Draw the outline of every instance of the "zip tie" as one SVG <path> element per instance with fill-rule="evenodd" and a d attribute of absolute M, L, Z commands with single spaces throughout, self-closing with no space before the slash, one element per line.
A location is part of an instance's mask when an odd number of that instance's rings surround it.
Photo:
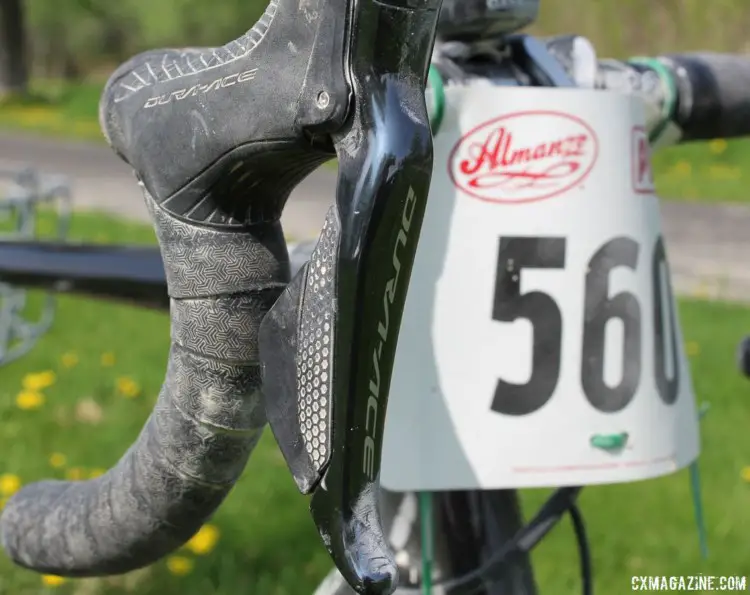
<path fill-rule="evenodd" d="M 708 402 L 703 402 L 700 407 L 698 412 L 699 420 L 703 419 L 710 409 L 710 403 Z"/>
<path fill-rule="evenodd" d="M 662 106 L 662 110 L 661 121 L 654 129 L 649 136 L 650 143 L 654 144 L 664 132 L 675 114 L 675 109 L 677 105 L 678 95 L 677 86 L 671 71 L 661 61 L 656 58 L 650 57 L 632 57 L 627 62 L 631 64 L 641 64 L 653 70 L 665 86 L 667 91 L 667 96 Z"/>
<path fill-rule="evenodd" d="M 696 526 L 698 534 L 699 547 L 702 559 L 707 559 L 709 555 L 707 535 L 705 520 L 703 512 L 701 484 L 698 463 L 698 458 L 689 467 L 690 480 Z M 698 411 L 698 418 L 701 422 L 710 408 L 710 404 L 707 402 L 703 402 Z"/>
<path fill-rule="evenodd" d="M 699 547 L 702 559 L 707 559 L 709 555 L 705 522 L 703 511 L 701 490 L 700 477 L 698 463 L 698 458 L 689 467 L 691 490 L 693 500 L 694 514 L 698 536 Z"/>
<path fill-rule="evenodd" d="M 700 552 L 703 559 L 707 559 L 709 554 L 705 521 L 703 510 L 700 477 L 697 458 L 689 467 L 691 491 Z M 591 446 L 609 452 L 618 451 L 625 447 L 629 436 L 627 432 L 616 434 L 596 434 L 591 437 L 590 442 Z M 697 411 L 699 422 L 705 417 L 710 408 L 710 403 L 704 401 Z"/>
<path fill-rule="evenodd" d="M 445 95 L 443 79 L 440 73 L 433 63 L 431 64 L 428 73 L 428 81 L 432 91 L 432 105 L 433 111 L 429 117 L 433 136 L 437 135 L 443 120 L 445 109 Z"/>
<path fill-rule="evenodd" d="M 422 566 L 421 589 L 422 595 L 432 595 L 432 577 L 434 540 L 433 527 L 434 518 L 432 507 L 432 494 L 429 492 L 419 492 L 418 498 L 420 517 L 421 545 Z"/>

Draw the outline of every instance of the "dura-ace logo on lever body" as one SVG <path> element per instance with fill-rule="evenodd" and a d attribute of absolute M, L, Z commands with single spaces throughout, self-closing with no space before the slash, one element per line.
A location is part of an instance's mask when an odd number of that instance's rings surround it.
<path fill-rule="evenodd" d="M 395 299 L 395 293 L 398 286 L 401 264 L 399 257 L 400 246 L 406 246 L 416 203 L 416 195 L 412 187 L 409 187 L 402 215 L 401 226 L 393 250 L 392 260 L 393 270 L 393 277 L 386 283 L 383 295 L 383 316 L 378 325 L 379 344 L 373 350 L 372 356 L 373 368 L 373 374 L 369 384 L 370 392 L 366 410 L 364 450 L 363 457 L 363 470 L 368 479 L 374 480 L 374 473 L 373 466 L 375 454 L 375 446 L 374 435 L 376 430 L 381 384 L 380 362 L 384 345 L 387 341 L 391 333 L 390 317 L 391 307 Z"/>
<path fill-rule="evenodd" d="M 198 84 L 178 90 L 168 94 L 154 96 L 148 99 L 143 107 L 149 109 L 158 106 L 165 105 L 198 95 L 217 91 L 221 89 L 254 80 L 259 68 L 253 68 L 253 69 L 217 78 L 212 82 L 208 84 Z"/>

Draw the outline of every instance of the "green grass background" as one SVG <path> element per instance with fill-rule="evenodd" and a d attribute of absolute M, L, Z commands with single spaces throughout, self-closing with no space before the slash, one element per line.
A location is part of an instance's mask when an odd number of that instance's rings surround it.
<path fill-rule="evenodd" d="M 697 574 L 750 575 L 750 560 L 746 555 L 750 523 L 750 485 L 741 478 L 744 466 L 750 465 L 748 382 L 735 371 L 734 349 L 742 333 L 750 328 L 750 310 L 739 306 L 682 300 L 680 312 L 698 399 L 710 402 L 711 409 L 702 423 L 703 451 L 701 465 L 711 558 L 704 562 L 699 555 L 687 471 L 663 478 L 624 485 L 593 487 L 584 491 L 581 502 L 591 536 L 597 593 L 616 595 L 630 591 L 631 576 L 645 574 L 670 575 Z M 169 340 L 169 320 L 166 314 L 72 297 L 60 297 L 54 326 L 27 357 L 0 369 L 0 474 L 16 474 L 26 483 L 47 477 L 63 478 L 67 469 L 53 469 L 48 462 L 53 451 L 67 456 L 67 468 L 93 469 L 110 467 L 137 435 L 151 409 L 163 379 Z M 306 499 L 298 493 L 268 430 L 236 488 L 212 521 L 222 532 L 216 550 L 202 557 L 181 553 L 195 560 L 194 570 L 183 578 L 170 575 L 164 562 L 125 577 L 69 581 L 53 590 L 63 595 L 240 595 L 310 595 L 331 565 L 309 517 Z M 570 595 L 580 593 L 577 556 L 570 524 L 565 520 L 534 552 L 533 557 L 542 595 Z M 71 237 L 102 242 L 154 243 L 153 232 L 148 227 L 90 214 L 75 214 Z M 46 403 L 37 411 L 21 411 L 14 402 L 25 374 L 47 370 L 57 371 L 57 382 L 45 391 Z M 0 555 L 0 595 L 36 595 L 51 592 L 36 574 L 15 568 Z M 117 393 L 116 378 L 129 377 L 143 387 L 141 396 L 128 400 Z M 522 497 L 528 514 L 540 505 L 548 490 L 525 490 Z M 98 405 L 101 415 L 96 419 L 81 414 L 82 403 Z M 63 354 L 76 353 L 79 364 L 69 370 L 60 364 Z M 117 362 L 110 368 L 101 367 L 101 354 L 112 352 Z"/>

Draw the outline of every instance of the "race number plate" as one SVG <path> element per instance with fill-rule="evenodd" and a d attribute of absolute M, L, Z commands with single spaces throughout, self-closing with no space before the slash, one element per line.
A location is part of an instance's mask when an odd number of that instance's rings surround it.
<path fill-rule="evenodd" d="M 628 482 L 672 473 L 693 461 L 699 454 L 698 424 L 693 389 L 671 286 L 658 202 L 651 177 L 649 148 L 641 100 L 618 94 L 578 89 L 506 88 L 481 82 L 447 88 L 445 121 L 435 140 L 434 175 L 400 334 L 384 438 L 382 485 L 391 490 L 488 489 Z"/>

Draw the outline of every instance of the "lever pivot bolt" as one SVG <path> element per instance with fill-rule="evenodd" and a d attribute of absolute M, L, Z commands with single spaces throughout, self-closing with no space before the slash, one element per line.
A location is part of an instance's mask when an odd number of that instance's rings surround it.
<path fill-rule="evenodd" d="M 328 93 L 322 90 L 318 95 L 317 100 L 317 105 L 319 109 L 324 109 L 328 107 L 330 103 L 330 97 Z"/>

